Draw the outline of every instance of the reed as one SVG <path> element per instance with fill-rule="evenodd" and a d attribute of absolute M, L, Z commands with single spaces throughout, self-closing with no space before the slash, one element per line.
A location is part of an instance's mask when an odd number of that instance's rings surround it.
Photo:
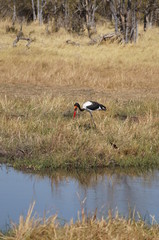
<path fill-rule="evenodd" d="M 96 213 L 91 217 L 87 217 L 82 209 L 81 216 L 74 224 L 73 220 L 68 224 L 63 225 L 65 226 L 60 226 L 57 220 L 57 215 L 53 216 L 48 219 L 45 218 L 41 219 L 32 215 L 33 208 L 34 204 L 30 208 L 26 217 L 20 216 L 18 225 L 12 223 L 12 227 L 8 233 L 4 234 L 0 234 L 0 240 L 29 240 L 33 239 L 37 240 L 44 239 L 75 240 L 73 239 L 80 240 L 85 239 L 89 240 L 116 239 L 122 240 L 126 239 L 147 240 L 159 240 L 159 232 L 158 225 L 152 224 L 151 226 L 146 224 L 140 218 L 137 222 L 133 217 L 127 219 L 123 217 L 119 216 L 117 211 L 114 218 L 110 210 L 107 219 L 102 218 L 101 220 L 96 218 Z"/>

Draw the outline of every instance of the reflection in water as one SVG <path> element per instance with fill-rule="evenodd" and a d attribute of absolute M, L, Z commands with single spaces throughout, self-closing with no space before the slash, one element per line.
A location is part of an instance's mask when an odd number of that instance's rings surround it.
<path fill-rule="evenodd" d="M 159 222 L 158 200 L 159 198 L 159 171 L 149 171 L 145 173 L 136 172 L 132 170 L 128 173 L 117 170 L 104 170 L 83 172 L 79 171 L 68 172 L 62 171 L 57 171 L 47 175 L 40 175 L 17 171 L 12 168 L 6 168 L 3 164 L 0 169 L 0 229 L 5 229 L 11 218 L 14 222 L 18 222 L 19 216 L 22 213 L 25 217 L 30 204 L 35 200 L 36 203 L 34 211 L 41 216 L 45 213 L 47 217 L 53 214 L 57 213 L 61 222 L 69 221 L 73 218 L 75 221 L 77 218 L 77 213 L 84 207 L 86 214 L 94 213 L 97 208 L 97 217 L 106 216 L 110 208 L 115 213 L 117 209 L 120 215 L 127 217 L 130 213 L 130 210 L 135 210 L 141 214 L 144 219 L 151 220 L 150 215 L 155 215 L 156 220 Z"/>

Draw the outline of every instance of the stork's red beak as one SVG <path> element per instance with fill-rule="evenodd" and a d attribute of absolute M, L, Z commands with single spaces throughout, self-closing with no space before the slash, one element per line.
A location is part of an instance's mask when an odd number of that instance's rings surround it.
<path fill-rule="evenodd" d="M 74 113 L 73 117 L 75 118 L 76 115 L 76 111 L 74 111 Z"/>
<path fill-rule="evenodd" d="M 75 118 L 77 109 L 76 105 L 74 108 L 74 113 L 73 118 Z"/>

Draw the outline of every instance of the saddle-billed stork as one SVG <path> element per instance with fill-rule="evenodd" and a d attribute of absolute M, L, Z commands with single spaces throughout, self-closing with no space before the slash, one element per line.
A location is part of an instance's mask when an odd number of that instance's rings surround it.
<path fill-rule="evenodd" d="M 75 118 L 77 110 L 78 109 L 81 111 L 85 111 L 85 110 L 90 113 L 91 118 L 94 124 L 94 126 L 96 126 L 93 118 L 92 112 L 98 110 L 106 111 L 106 107 L 103 105 L 97 102 L 92 101 L 88 101 L 84 103 L 82 108 L 81 108 L 79 103 L 75 103 L 74 106 L 74 113 L 73 117 Z"/>

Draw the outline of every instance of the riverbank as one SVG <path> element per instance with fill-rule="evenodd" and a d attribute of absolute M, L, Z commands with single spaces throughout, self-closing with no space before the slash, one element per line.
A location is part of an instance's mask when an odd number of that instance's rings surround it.
<path fill-rule="evenodd" d="M 45 95 L 40 97 L 35 97 L 27 99 L 17 98 L 19 99 L 0 98 L 1 108 L 1 117 L 0 121 L 1 137 L 4 141 L 1 141 L 1 149 L 2 161 L 10 164 L 19 169 L 29 169 L 37 171 L 48 170 L 52 170 L 58 168 L 63 168 L 67 169 L 78 168 L 109 167 L 109 166 L 130 167 L 154 167 L 159 165 L 159 154 L 158 143 L 159 137 L 158 126 L 158 114 L 159 104 L 157 100 L 149 101 L 137 101 L 117 102 L 109 100 L 108 109 L 106 113 L 99 112 L 94 114 L 94 118 L 97 126 L 95 129 L 91 123 L 89 114 L 85 113 L 80 114 L 77 119 L 73 119 L 73 101 L 67 99 L 62 97 L 54 98 L 51 96 Z"/>
<path fill-rule="evenodd" d="M 137 45 L 124 46 L 115 44 L 104 44 L 100 46 L 90 46 L 86 44 L 88 40 L 86 36 L 70 35 L 62 30 L 56 34 L 46 36 L 44 29 L 34 25 L 27 26 L 23 28 L 26 35 L 34 29 L 33 35 L 35 39 L 29 49 L 25 47 L 23 42 L 19 42 L 16 48 L 12 48 L 12 43 L 15 38 L 15 33 L 5 33 L 6 22 L 1 22 L 0 39 L 0 74 L 0 131 L 1 135 L 0 144 L 0 161 L 10 164 L 19 169 L 30 169 L 34 171 L 45 171 L 59 168 L 63 169 L 109 167 L 129 167 L 146 168 L 159 166 L 159 151 L 158 147 L 159 137 L 159 104 L 158 100 L 159 84 L 158 78 L 159 74 L 159 40 L 158 29 L 150 29 L 145 35 L 142 31 Z M 94 113 L 94 119 L 97 126 L 96 130 L 92 125 L 89 116 L 86 112 L 79 114 L 73 121 L 73 106 L 75 102 L 83 103 L 88 100 L 94 100 L 106 105 L 108 111 Z M 83 43 L 80 47 L 66 44 L 67 38 Z"/>
<path fill-rule="evenodd" d="M 76 223 L 71 222 L 62 226 L 58 225 L 57 215 L 53 216 L 48 219 L 39 219 L 32 216 L 33 204 L 29 210 L 25 220 L 21 215 L 18 225 L 14 225 L 10 231 L 4 235 L 0 233 L 0 239 L 2 240 L 35 239 L 35 240 L 42 239 L 63 239 L 67 240 L 74 239 L 78 240 L 83 239 L 104 239 L 116 239 L 116 238 L 120 240 L 125 239 L 148 240 L 159 240 L 159 232 L 158 225 L 147 225 L 140 218 L 137 222 L 133 218 L 126 219 L 119 216 L 117 212 L 116 215 L 113 219 L 111 212 L 106 220 L 104 218 L 100 220 L 96 219 L 96 213 L 91 217 L 87 217 L 82 209 L 81 215 Z"/>

